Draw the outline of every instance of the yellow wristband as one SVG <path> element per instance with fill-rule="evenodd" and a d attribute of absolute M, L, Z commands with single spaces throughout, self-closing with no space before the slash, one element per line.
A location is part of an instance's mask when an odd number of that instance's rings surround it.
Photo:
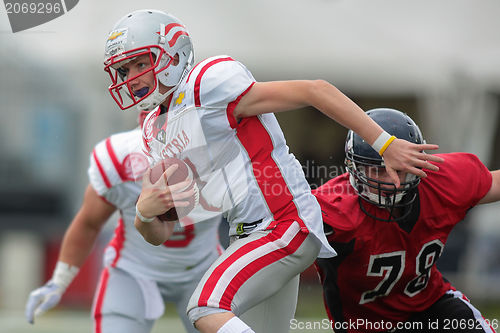
<path fill-rule="evenodd" d="M 385 151 L 388 147 L 396 138 L 395 136 L 391 136 L 385 143 L 380 150 L 379 153 L 380 156 L 384 156 L 383 155 Z"/>

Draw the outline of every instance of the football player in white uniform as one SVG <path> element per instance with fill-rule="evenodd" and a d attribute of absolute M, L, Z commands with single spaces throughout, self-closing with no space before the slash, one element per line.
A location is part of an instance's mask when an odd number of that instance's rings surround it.
<path fill-rule="evenodd" d="M 220 213 L 209 212 L 197 207 L 175 227 L 173 237 L 159 246 L 154 246 L 146 242 L 134 227 L 135 204 L 141 191 L 140 178 L 149 166 L 148 161 L 141 148 L 141 129 L 137 128 L 131 131 L 115 134 L 98 143 L 91 154 L 88 172 L 90 183 L 86 189 L 82 205 L 65 234 L 58 262 L 52 277 L 47 283 L 30 294 L 26 307 L 26 318 L 30 323 L 34 323 L 34 317 L 57 305 L 61 297 L 88 256 L 102 227 L 117 209 L 121 212 L 113 237 L 105 250 L 103 261 L 104 267 L 99 285 L 95 294 L 92 312 L 94 320 L 94 333 L 116 332 L 149 333 L 154 323 L 164 312 L 164 302 L 174 302 L 188 333 L 196 331 L 184 312 L 189 299 L 201 277 L 211 264 L 223 252 L 218 240 L 218 229 L 221 219 Z M 193 222 L 205 220 L 202 224 Z"/>
<path fill-rule="evenodd" d="M 112 83 L 108 90 L 122 110 L 137 105 L 140 109 L 151 110 L 143 128 L 144 152 L 154 161 L 174 156 L 190 164 L 198 178 L 200 204 L 222 211 L 230 225 L 231 244 L 203 276 L 188 305 L 188 316 L 199 331 L 206 332 L 255 332 L 239 316 L 292 284 L 296 294 L 297 278 L 318 256 L 327 257 L 335 254 L 324 236 L 320 209 L 307 184 L 300 164 L 288 150 L 283 134 L 273 113 L 311 105 L 340 123 L 352 129 L 383 154 L 389 173 L 398 187 L 397 169 L 425 176 L 421 168 L 438 169 L 427 161 L 437 161 L 441 159 L 422 153 L 423 149 L 437 149 L 436 145 L 415 145 L 388 135 L 355 104 L 333 86 L 323 80 L 303 81 L 256 82 L 250 72 L 240 63 L 227 56 L 217 56 L 204 60 L 193 67 L 193 47 L 186 27 L 173 16 L 157 10 L 140 10 L 128 14 L 117 22 L 110 33 L 105 48 L 105 69 L 110 75 Z M 144 184 L 136 206 L 137 213 L 135 225 L 147 241 L 159 245 L 171 236 L 175 223 L 163 222 L 156 217 L 166 211 L 162 198 L 171 191 L 161 191 L 156 185 Z M 280 322 L 280 315 L 293 315 L 295 302 L 284 303 L 266 315 Z M 275 332 L 289 331 L 286 327 L 279 330 L 267 330 Z"/>

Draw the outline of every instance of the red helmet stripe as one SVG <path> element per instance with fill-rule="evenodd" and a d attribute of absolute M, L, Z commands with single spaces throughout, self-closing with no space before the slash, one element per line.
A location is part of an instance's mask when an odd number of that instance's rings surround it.
<path fill-rule="evenodd" d="M 184 26 L 178 23 L 170 23 L 172 24 L 168 24 L 165 28 L 165 37 L 170 31 L 170 30 L 176 27 L 180 27 L 184 29 L 185 29 Z"/>
<path fill-rule="evenodd" d="M 189 36 L 189 35 L 186 31 L 184 26 L 178 23 L 170 23 L 172 24 L 168 24 L 165 28 L 165 32 L 164 35 L 166 36 L 171 30 L 177 27 L 179 27 L 183 29 L 178 31 L 177 31 L 168 43 L 171 48 L 176 42 L 179 37 L 183 35 Z M 160 34 L 160 32 L 157 32 L 157 34 Z"/>
<path fill-rule="evenodd" d="M 171 48 L 176 42 L 178 38 L 182 35 L 184 35 L 189 36 L 187 32 L 183 31 L 177 31 L 172 38 L 168 43 Z"/>

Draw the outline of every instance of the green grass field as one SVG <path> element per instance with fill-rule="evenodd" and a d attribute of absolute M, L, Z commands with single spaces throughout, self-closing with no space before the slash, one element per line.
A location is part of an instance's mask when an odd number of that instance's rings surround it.
<path fill-rule="evenodd" d="M 92 333 L 92 326 L 89 309 L 77 310 L 70 310 L 56 309 L 37 319 L 36 325 L 31 325 L 26 323 L 22 311 L 0 311 L 0 332 L 11 333 Z M 289 332 L 298 333 L 332 332 L 330 330 L 305 328 L 308 323 L 311 325 L 314 323 L 318 324 L 327 318 L 323 305 L 320 286 L 303 284 L 300 290 L 296 317 L 297 323 L 301 323 L 303 329 L 297 328 L 301 325 L 297 325 Z M 175 309 L 171 304 L 167 304 L 165 316 L 160 319 L 155 326 L 152 333 L 180 333 L 184 332 L 182 324 L 175 314 Z M 500 304 L 480 304 L 472 302 L 481 310 L 484 317 L 491 320 L 495 319 L 500 320 Z"/>

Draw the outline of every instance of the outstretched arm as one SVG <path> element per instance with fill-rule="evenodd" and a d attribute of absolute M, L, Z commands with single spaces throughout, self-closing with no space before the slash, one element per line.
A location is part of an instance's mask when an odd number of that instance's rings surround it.
<path fill-rule="evenodd" d="M 83 203 L 79 211 L 74 218 L 67 230 L 64 236 L 59 257 L 59 261 L 63 261 L 71 266 L 81 267 L 91 251 L 102 228 L 109 218 L 115 212 L 116 207 L 105 201 L 100 197 L 89 184 L 85 192 Z"/>
<path fill-rule="evenodd" d="M 258 82 L 254 84 L 247 94 L 243 96 L 234 111 L 234 115 L 237 119 L 266 113 L 287 111 L 311 105 L 342 125 L 352 130 L 372 145 L 383 131 L 381 127 L 368 117 L 362 109 L 330 83 L 322 80 L 311 81 L 303 80 L 301 81 L 286 81 Z M 437 171 L 438 167 L 427 161 L 442 162 L 442 159 L 436 156 L 424 154 L 420 151 L 437 149 L 438 146 L 429 144 L 421 145 L 412 144 L 404 140 L 395 139 L 388 147 L 383 154 L 387 170 L 396 185 L 399 186 L 399 179 L 395 170 L 406 171 L 422 177 L 427 176 L 421 168 Z"/>
<path fill-rule="evenodd" d="M 493 202 L 500 201 L 500 170 L 496 170 L 491 172 L 492 178 L 492 184 L 490 189 L 487 193 L 479 202 L 479 204 L 491 203 Z"/>
<path fill-rule="evenodd" d="M 115 210 L 114 206 L 106 202 L 100 198 L 93 188 L 89 185 L 86 189 L 82 205 L 66 231 L 63 240 L 58 262 L 51 279 L 43 286 L 31 292 L 26 305 L 25 315 L 28 322 L 34 323 L 34 317 L 38 316 L 57 305 L 66 289 L 72 281 L 85 261 L 92 249 L 99 233 L 105 223 Z"/>

